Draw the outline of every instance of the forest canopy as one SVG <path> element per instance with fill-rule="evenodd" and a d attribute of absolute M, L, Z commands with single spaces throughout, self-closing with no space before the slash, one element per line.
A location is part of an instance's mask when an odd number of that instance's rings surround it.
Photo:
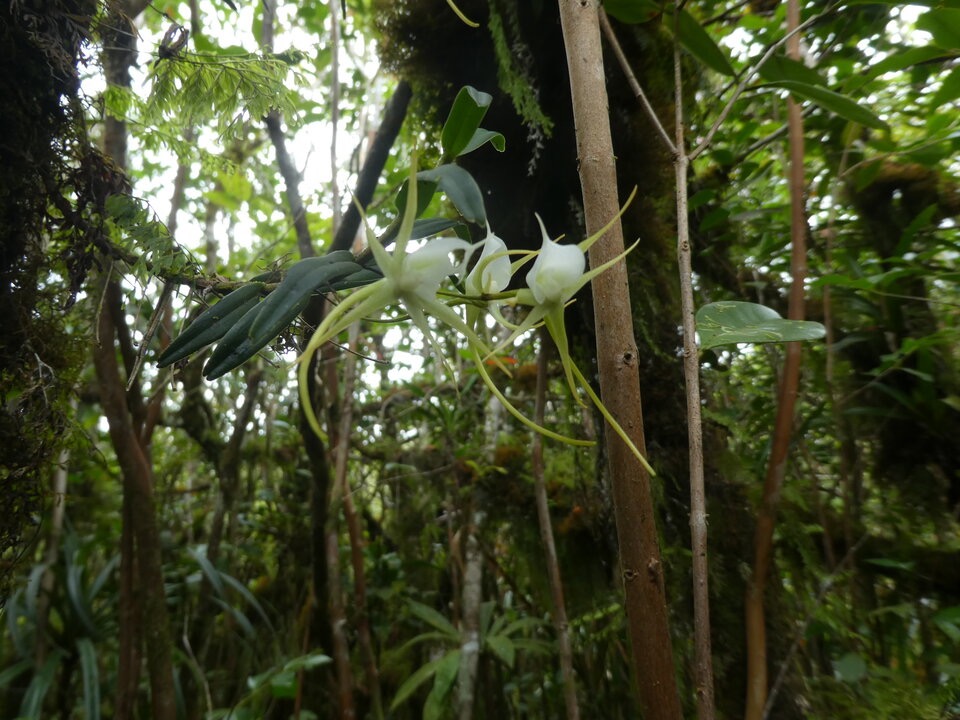
<path fill-rule="evenodd" d="M 0 716 L 15 718 L 648 718 L 960 718 L 960 273 L 960 112 L 960 2 L 735 2 L 433 0 L 225 1 L 21 0 L 0 7 L 0 317 L 0 615 Z"/>

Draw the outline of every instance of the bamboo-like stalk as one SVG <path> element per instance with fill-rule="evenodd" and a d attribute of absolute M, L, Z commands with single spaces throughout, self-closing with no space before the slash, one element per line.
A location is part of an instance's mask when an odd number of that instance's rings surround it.
<path fill-rule="evenodd" d="M 676 682 L 661 560 L 657 539 L 654 508 L 648 473 L 622 440 L 613 432 L 605 433 L 619 543 L 621 572 L 624 584 L 629 632 L 641 707 L 646 720 L 678 720 L 682 717 Z M 595 233 L 619 212 L 614 154 L 609 122 L 597 4 L 595 0 L 558 0 L 570 80 L 587 234 Z M 601 397 L 608 410 L 643 453 L 645 448 L 636 342 L 633 335 L 632 313 L 625 264 L 620 262 L 592 280 Z M 622 229 L 618 220 L 590 250 L 590 264 L 595 267 L 624 252 Z"/>
<path fill-rule="evenodd" d="M 644 93 L 605 14 L 600 11 L 601 26 L 632 90 L 674 158 L 677 217 L 678 261 L 681 292 L 681 307 L 684 348 L 683 354 L 686 391 L 691 502 L 690 514 L 694 608 L 694 634 L 697 710 L 699 720 L 714 720 L 715 708 L 709 605 L 707 523 L 699 378 L 699 358 L 695 334 L 695 305 L 693 291 L 692 250 L 689 230 L 687 177 L 690 161 L 685 142 L 682 97 L 682 81 L 679 42 L 674 44 L 675 126 L 675 142 L 671 140 Z"/>
<path fill-rule="evenodd" d="M 685 380 L 688 433 L 691 544 L 694 611 L 694 637 L 697 713 L 698 720 L 714 720 L 715 709 L 708 580 L 709 576 L 707 514 L 704 477 L 704 464 L 700 385 L 700 359 L 696 341 L 695 304 L 693 289 L 692 255 L 688 211 L 688 170 L 690 161 L 687 154 L 684 133 L 683 93 L 681 67 L 681 54 L 678 29 L 679 13 L 674 12 L 675 170 L 677 221 L 677 251 L 681 292 L 681 305 L 683 336 L 683 364 Z"/>
<path fill-rule="evenodd" d="M 773 539 L 777 508 L 785 475 L 791 440 L 795 407 L 798 393 L 801 359 L 801 344 L 788 342 L 780 385 L 771 451 L 766 473 L 763 496 L 757 522 L 754 543 L 754 568 L 746 591 L 745 609 L 747 656 L 747 673 L 746 720 L 760 720 L 763 716 L 768 694 L 768 677 L 764 596 L 773 556 Z M 792 284 L 789 298 L 788 318 L 801 321 L 804 316 L 804 282 L 806 275 L 806 245 L 807 227 L 804 203 L 805 192 L 803 125 L 801 108 L 792 98 L 788 98 L 789 182 L 791 201 L 791 268 Z M 800 13 L 798 0 L 787 0 L 787 55 L 794 59 L 800 60 L 799 17 Z"/>

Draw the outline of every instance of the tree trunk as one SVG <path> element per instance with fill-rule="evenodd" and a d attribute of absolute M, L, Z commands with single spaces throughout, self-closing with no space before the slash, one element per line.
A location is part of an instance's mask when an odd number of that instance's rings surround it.
<path fill-rule="evenodd" d="M 663 577 L 649 476 L 639 461 L 615 433 L 606 432 L 606 440 L 631 643 L 641 706 L 647 720 L 678 720 L 682 717 L 675 675 Z M 582 0 L 558 0 L 568 63 L 587 233 L 592 235 L 619 212 L 615 162 L 609 123 L 597 4 Z M 638 353 L 632 330 L 632 317 L 626 266 L 621 262 L 592 280 L 601 397 L 608 410 L 631 437 L 641 452 L 645 452 L 638 365 Z M 590 250 L 590 264 L 594 268 L 623 252 L 623 234 L 618 221 Z"/>

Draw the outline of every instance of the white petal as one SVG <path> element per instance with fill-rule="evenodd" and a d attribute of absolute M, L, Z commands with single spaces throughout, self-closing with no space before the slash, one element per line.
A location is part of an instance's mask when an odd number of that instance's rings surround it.
<path fill-rule="evenodd" d="M 427 242 L 424 246 L 403 257 L 395 277 L 390 278 L 398 294 L 410 293 L 419 295 L 432 296 L 446 277 L 458 272 L 458 264 L 454 262 L 450 256 L 453 251 L 469 249 L 469 243 L 458 238 L 437 238 Z"/>
<path fill-rule="evenodd" d="M 498 253 L 506 253 L 508 249 L 504 241 L 490 231 L 488 225 L 488 233 L 483 243 L 483 248 L 477 263 L 465 280 L 465 285 L 468 293 L 473 295 L 490 294 L 499 292 L 507 287 L 511 276 L 509 256 L 505 254 L 489 262 L 484 263 L 486 258 Z M 482 271 L 478 272 L 482 262 L 484 265 Z"/>
<path fill-rule="evenodd" d="M 549 238 L 538 215 L 543 233 L 543 244 L 531 269 L 526 276 L 527 283 L 537 302 L 542 304 L 566 302 L 580 287 L 580 281 L 584 273 L 586 264 L 584 253 L 575 245 L 560 245 Z"/>

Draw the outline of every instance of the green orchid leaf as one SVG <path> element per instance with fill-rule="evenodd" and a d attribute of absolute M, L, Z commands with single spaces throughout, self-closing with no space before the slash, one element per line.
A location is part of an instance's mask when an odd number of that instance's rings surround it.
<path fill-rule="evenodd" d="M 206 379 L 211 380 L 218 378 L 237 367 L 250 357 L 257 352 L 258 348 L 250 349 L 249 331 L 262 307 L 262 302 L 249 309 L 230 329 L 224 336 L 207 361 L 203 369 L 203 375 Z"/>
<path fill-rule="evenodd" d="M 339 291 L 365 286 L 377 281 L 383 279 L 382 273 L 375 267 L 365 267 L 335 282 L 332 289 Z"/>
<path fill-rule="evenodd" d="M 415 221 L 411 234 L 410 239 L 415 240 L 430 237 L 444 231 L 462 224 L 458 221 L 445 218 L 438 218 L 431 218 L 419 219 Z"/>
<path fill-rule="evenodd" d="M 792 94 L 800 98 L 808 100 L 841 117 L 868 127 L 883 130 L 889 130 L 889 126 L 873 112 L 850 98 L 820 86 L 792 80 L 780 80 L 766 85 L 787 90 Z"/>
<path fill-rule="evenodd" d="M 478 128 L 464 149 L 460 152 L 459 157 L 474 151 L 488 142 L 499 152 L 505 152 L 505 138 L 501 133 L 480 128 Z"/>
<path fill-rule="evenodd" d="M 412 613 L 422 620 L 436 629 L 454 638 L 459 637 L 459 632 L 450 622 L 446 617 L 434 609 L 421 603 L 414 601 L 409 601 L 409 606 Z"/>
<path fill-rule="evenodd" d="M 90 720 L 100 720 L 100 677 L 96 650 L 90 637 L 77 638 L 76 645 L 80 661 L 83 689 L 83 705 L 85 712 L 85 719 Z"/>
<path fill-rule="evenodd" d="M 461 651 L 457 650 L 449 653 L 442 658 L 436 669 L 433 686 L 423 708 L 423 720 L 440 720 L 444 715 L 445 711 L 450 704 L 448 698 L 458 674 L 460 661 Z"/>
<path fill-rule="evenodd" d="M 513 669 L 516 653 L 516 647 L 512 640 L 504 635 L 495 635 L 487 637 L 485 643 L 487 648 L 509 668 Z"/>
<path fill-rule="evenodd" d="M 678 39 L 682 46 L 705 65 L 716 72 L 729 76 L 736 76 L 736 72 L 723 51 L 697 21 L 686 10 L 681 10 L 678 18 L 677 31 Z M 665 24 L 673 32 L 673 21 Z"/>
<path fill-rule="evenodd" d="M 484 92 L 479 91 L 469 86 L 464 86 L 459 92 L 452 106 L 441 133 L 441 141 L 445 157 L 452 159 L 461 155 L 470 144 L 478 128 L 492 101 L 492 96 Z"/>
<path fill-rule="evenodd" d="M 437 188 L 437 182 L 429 182 L 422 178 L 418 178 L 416 191 L 417 203 L 415 217 L 419 217 L 427 208 L 432 200 Z M 405 213 L 406 209 L 407 194 L 409 181 L 404 181 L 400 188 L 394 201 L 394 204 L 400 214 Z M 395 226 L 391 232 L 385 234 L 381 239 L 381 244 L 385 246 L 394 240 L 399 229 L 399 226 Z"/>
<path fill-rule="evenodd" d="M 238 288 L 207 309 L 190 324 L 185 331 L 172 341 L 158 359 L 157 366 L 162 368 L 180 360 L 218 340 L 252 307 L 258 303 L 264 287 L 262 283 L 252 283 Z"/>
<path fill-rule="evenodd" d="M 755 303 L 730 301 L 713 303 L 701 307 L 696 314 L 697 331 L 700 337 L 700 349 L 705 350 L 723 345 L 742 343 L 769 343 L 814 340 L 824 337 L 826 329 L 818 322 L 783 319 L 776 311 Z"/>
<path fill-rule="evenodd" d="M 441 664 L 448 660 L 451 655 L 455 655 L 459 662 L 459 651 L 455 651 L 427 663 L 419 668 L 402 683 L 390 706 L 390 710 L 393 711 L 409 698 L 421 685 L 429 679 L 434 676 Z"/>
<path fill-rule="evenodd" d="M 255 351 L 265 346 L 296 318 L 308 304 L 312 295 L 316 292 L 328 292 L 334 290 L 333 283 L 354 273 L 361 269 L 349 251 L 338 251 L 324 256 L 305 259 L 292 266 L 283 281 L 263 302 L 261 311 L 251 327 L 250 338 L 254 345 L 259 345 Z"/>
<path fill-rule="evenodd" d="M 456 165 L 440 165 L 432 170 L 422 171 L 417 174 L 418 179 L 436 182 L 438 186 L 447 196 L 467 221 L 482 225 L 486 222 L 486 216 L 482 193 L 474 178 L 464 169 Z"/>

